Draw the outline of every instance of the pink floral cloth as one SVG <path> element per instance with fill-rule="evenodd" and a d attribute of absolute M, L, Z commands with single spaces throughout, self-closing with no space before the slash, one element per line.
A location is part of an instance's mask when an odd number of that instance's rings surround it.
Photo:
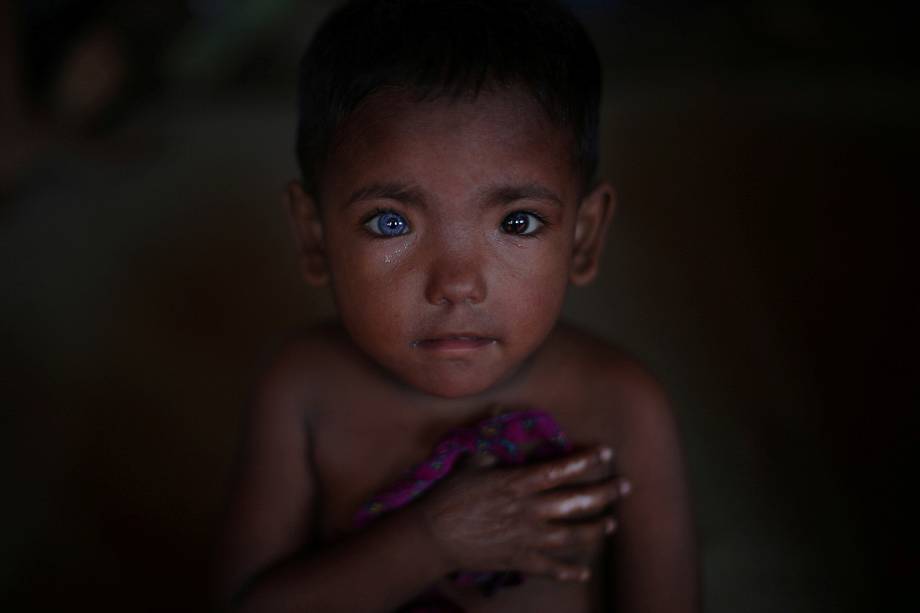
<path fill-rule="evenodd" d="M 573 448 L 551 415 L 539 410 L 525 410 L 505 413 L 484 420 L 473 426 L 454 429 L 446 434 L 438 443 L 429 459 L 411 468 L 393 485 L 375 496 L 361 507 L 354 520 L 356 527 L 362 527 L 388 512 L 408 504 L 450 473 L 465 455 L 486 454 L 496 457 L 496 465 L 518 465 L 568 454 Z M 502 587 L 519 584 L 523 579 L 518 572 L 490 572 L 462 571 L 450 577 L 461 586 L 478 586 L 487 595 Z M 432 590 L 401 611 L 457 611 L 457 607 Z"/>

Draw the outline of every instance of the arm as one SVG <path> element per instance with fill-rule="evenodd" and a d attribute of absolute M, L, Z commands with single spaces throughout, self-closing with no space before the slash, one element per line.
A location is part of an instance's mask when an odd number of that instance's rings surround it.
<path fill-rule="evenodd" d="M 628 390 L 623 398 L 626 418 L 619 426 L 625 429 L 618 451 L 618 467 L 633 485 L 633 492 L 619 504 L 618 517 L 621 528 L 613 543 L 614 559 L 615 610 L 632 613 L 645 612 L 695 612 L 700 610 L 699 573 L 696 546 L 689 497 L 677 429 L 669 404 L 659 385 L 641 370 L 630 368 L 627 377 Z"/>
<path fill-rule="evenodd" d="M 410 599 L 417 592 L 447 573 L 422 527 L 410 511 L 397 514 L 328 549 L 316 549 L 314 533 L 317 493 L 311 458 L 309 421 L 303 407 L 310 403 L 301 383 L 302 372 L 290 358 L 281 361 L 270 373 L 248 415 L 236 479 L 234 483 L 216 565 L 215 594 L 221 608 L 245 611 L 358 611 L 389 610 Z"/>
<path fill-rule="evenodd" d="M 421 523 L 409 512 L 402 512 L 385 519 L 378 524 L 327 550 L 314 550 L 304 557 L 290 558 L 270 567 L 252 580 L 231 604 L 234 610 L 259 612 L 278 611 L 389 611 L 395 609 L 447 573 L 425 533 Z"/>

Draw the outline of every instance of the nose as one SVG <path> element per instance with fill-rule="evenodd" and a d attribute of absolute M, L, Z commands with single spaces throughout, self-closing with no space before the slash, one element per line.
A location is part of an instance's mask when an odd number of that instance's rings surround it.
<path fill-rule="evenodd" d="M 486 283 L 484 278 L 480 258 L 469 252 L 472 251 L 470 244 L 465 251 L 454 250 L 442 254 L 432 262 L 429 272 L 425 292 L 425 299 L 432 305 L 478 304 L 484 301 L 487 294 Z"/>

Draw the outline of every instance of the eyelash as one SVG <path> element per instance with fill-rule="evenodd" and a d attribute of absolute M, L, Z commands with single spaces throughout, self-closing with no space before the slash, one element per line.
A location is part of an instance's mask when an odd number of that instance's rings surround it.
<path fill-rule="evenodd" d="M 362 218 L 360 224 L 361 228 L 376 239 L 382 239 L 395 238 L 412 232 L 411 226 L 403 215 L 391 209 L 376 208 Z M 392 214 L 397 215 L 403 219 L 408 227 L 408 230 L 402 234 L 394 235 L 390 236 L 374 232 L 367 227 L 370 222 L 377 217 L 384 214 Z M 551 223 L 546 217 L 533 210 L 522 209 L 513 211 L 504 216 L 499 227 L 509 218 L 518 214 L 522 214 L 529 215 L 536 219 L 540 225 L 536 230 L 529 234 L 523 234 L 505 233 L 509 235 L 522 238 L 538 238 Z"/>

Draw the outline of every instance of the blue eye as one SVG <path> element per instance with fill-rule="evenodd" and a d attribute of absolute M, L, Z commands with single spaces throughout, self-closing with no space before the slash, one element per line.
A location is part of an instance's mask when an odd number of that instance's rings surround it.
<path fill-rule="evenodd" d="M 508 234 L 522 236 L 532 235 L 543 226 L 545 222 L 535 214 L 523 211 L 517 211 L 506 216 L 501 224 L 502 231 Z"/>
<path fill-rule="evenodd" d="M 364 226 L 373 234 L 384 237 L 393 237 L 405 234 L 409 231 L 409 226 L 405 219 L 397 213 L 390 211 L 384 211 L 376 214 L 365 222 Z"/>

